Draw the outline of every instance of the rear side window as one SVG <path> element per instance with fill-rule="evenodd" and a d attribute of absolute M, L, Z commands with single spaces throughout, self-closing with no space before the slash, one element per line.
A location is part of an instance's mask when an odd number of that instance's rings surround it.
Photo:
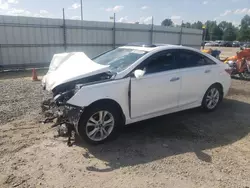
<path fill-rule="evenodd" d="M 179 66 L 179 68 L 200 67 L 198 66 L 210 65 L 217 64 L 211 60 L 210 59 L 195 52 L 186 50 L 180 50 L 176 58 L 176 60 Z"/>

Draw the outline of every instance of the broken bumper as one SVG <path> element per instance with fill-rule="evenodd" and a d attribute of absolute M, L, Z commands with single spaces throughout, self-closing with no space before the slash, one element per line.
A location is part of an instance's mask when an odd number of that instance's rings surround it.
<path fill-rule="evenodd" d="M 52 117 L 52 119 L 57 119 L 55 124 L 53 125 L 55 126 L 65 124 L 72 126 L 73 126 L 77 133 L 78 135 L 78 125 L 79 121 L 84 109 L 80 107 L 71 105 L 66 103 L 58 103 L 55 96 L 55 98 L 54 99 L 50 99 L 46 101 L 44 101 L 42 105 L 43 112 L 44 112 L 46 117 L 48 118 Z"/>
<path fill-rule="evenodd" d="M 60 111 L 59 109 L 59 119 L 61 119 L 61 123 L 66 123 L 74 126 L 75 129 L 77 134 L 78 134 L 78 126 L 80 119 L 81 116 L 83 112 L 83 108 L 78 107 L 66 104 L 64 105 L 59 107 Z"/>

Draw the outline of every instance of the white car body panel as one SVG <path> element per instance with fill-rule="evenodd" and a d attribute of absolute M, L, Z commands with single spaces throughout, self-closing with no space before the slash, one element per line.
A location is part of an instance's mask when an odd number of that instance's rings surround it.
<path fill-rule="evenodd" d="M 69 57 L 75 53 L 60 53 L 58 54 L 54 54 L 50 64 L 49 69 L 46 75 L 44 76 L 43 77 L 42 81 L 42 85 L 45 86 L 49 79 L 50 75 L 52 72 L 56 71 L 59 66 L 64 63 L 65 60 Z"/>
<path fill-rule="evenodd" d="M 70 57 L 76 53 L 74 52 L 70 53 L 65 53 L 55 54 L 53 57 L 49 67 L 48 73 L 50 73 L 56 71 L 58 67 L 59 67 Z"/>
<path fill-rule="evenodd" d="M 181 88 L 180 93 L 179 104 L 180 106 L 197 102 L 197 101 L 201 101 L 206 91 L 212 84 L 212 83 L 216 83 L 218 80 L 218 66 L 216 65 L 208 65 L 210 66 L 205 66 L 186 68 L 180 69 L 181 81 Z"/>
<path fill-rule="evenodd" d="M 69 99 L 66 103 L 84 108 L 99 100 L 106 99 L 110 99 L 116 101 L 120 106 L 125 117 L 125 123 L 128 124 L 170 113 L 192 108 L 200 106 L 204 95 L 209 86 L 215 83 L 220 83 L 223 87 L 224 96 L 226 95 L 231 84 L 231 79 L 229 74 L 224 70 L 226 69 L 225 64 L 222 63 L 215 58 L 198 50 L 192 48 L 181 46 L 166 45 L 166 46 L 151 48 L 128 46 L 120 48 L 125 48 L 148 51 L 149 52 L 124 70 L 118 73 L 113 80 L 104 81 L 104 82 L 86 84 L 76 92 L 74 96 Z M 217 63 L 216 65 L 212 65 L 179 69 L 146 75 L 139 79 L 131 76 L 135 68 L 146 59 L 152 55 L 163 50 L 167 50 L 169 49 L 186 49 L 196 52 L 205 56 Z M 100 65 L 87 58 L 85 54 L 79 54 L 79 56 L 72 56 L 69 63 L 64 62 L 53 74 L 56 75 L 56 82 L 51 84 L 50 89 L 61 84 L 78 78 L 97 74 L 109 70 L 108 66 Z M 64 75 L 70 70 L 72 72 L 68 75 Z M 75 66 L 75 68 L 70 68 L 70 66 Z"/>
<path fill-rule="evenodd" d="M 52 65 L 49 67 L 55 67 L 57 64 L 57 68 L 49 71 L 44 80 L 44 85 L 46 86 L 46 90 L 50 91 L 51 90 L 57 86 L 61 84 L 69 82 L 78 79 L 105 72 L 109 71 L 109 66 L 103 65 L 98 64 L 96 63 L 86 56 L 86 54 L 82 52 L 74 52 L 76 53 L 72 53 L 65 55 L 61 58 L 57 59 L 57 61 L 52 61 Z"/>
<path fill-rule="evenodd" d="M 231 77 L 227 75 L 229 74 L 223 70 L 230 68 L 229 67 L 227 64 L 222 63 L 220 66 L 219 71 L 218 81 L 217 82 L 222 84 L 223 87 L 224 97 L 227 95 L 231 85 Z"/>
<path fill-rule="evenodd" d="M 132 118 L 140 117 L 141 116 L 150 114 L 165 110 L 166 109 L 172 108 L 177 106 L 178 102 L 180 87 L 180 80 L 171 81 L 172 78 L 180 78 L 179 69 L 175 70 L 163 72 L 146 75 L 139 79 L 135 78 L 131 78 L 131 114 Z"/>
<path fill-rule="evenodd" d="M 111 99 L 117 102 L 121 107 L 125 116 L 129 118 L 130 117 L 129 112 L 129 99 L 128 95 L 130 78 L 123 78 L 125 79 L 121 79 L 109 81 L 97 84 L 89 85 L 87 85 L 81 88 L 67 103 L 73 105 L 77 106 L 84 107 L 88 106 L 94 102 L 103 99 Z"/>
<path fill-rule="evenodd" d="M 126 125 L 140 121 L 141 121 L 153 118 L 160 116 L 161 116 L 172 113 L 181 111 L 194 108 L 197 107 L 198 107 L 202 104 L 199 102 L 195 102 L 197 103 L 194 103 L 182 106 L 179 106 L 167 109 L 157 112 L 149 114 L 135 118 L 126 118 Z"/>

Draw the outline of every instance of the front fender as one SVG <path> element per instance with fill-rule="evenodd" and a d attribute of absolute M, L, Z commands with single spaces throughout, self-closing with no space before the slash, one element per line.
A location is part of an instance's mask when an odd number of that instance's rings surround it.
<path fill-rule="evenodd" d="M 121 107 L 126 118 L 129 117 L 129 94 L 128 96 L 130 78 L 125 78 L 123 79 L 119 79 L 106 82 L 83 86 L 74 96 L 67 101 L 67 103 L 75 106 L 82 107 L 86 107 L 93 103 L 94 102 L 103 99 L 110 99 L 116 101 Z"/>

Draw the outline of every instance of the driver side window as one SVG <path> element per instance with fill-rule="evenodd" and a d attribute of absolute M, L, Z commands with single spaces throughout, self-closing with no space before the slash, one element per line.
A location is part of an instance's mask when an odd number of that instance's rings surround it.
<path fill-rule="evenodd" d="M 145 72 L 145 74 L 151 74 L 166 71 L 176 69 L 177 67 L 175 60 L 175 52 L 169 50 L 167 51 L 160 52 L 154 55 L 147 60 L 146 59 L 146 63 L 143 69 Z"/>

